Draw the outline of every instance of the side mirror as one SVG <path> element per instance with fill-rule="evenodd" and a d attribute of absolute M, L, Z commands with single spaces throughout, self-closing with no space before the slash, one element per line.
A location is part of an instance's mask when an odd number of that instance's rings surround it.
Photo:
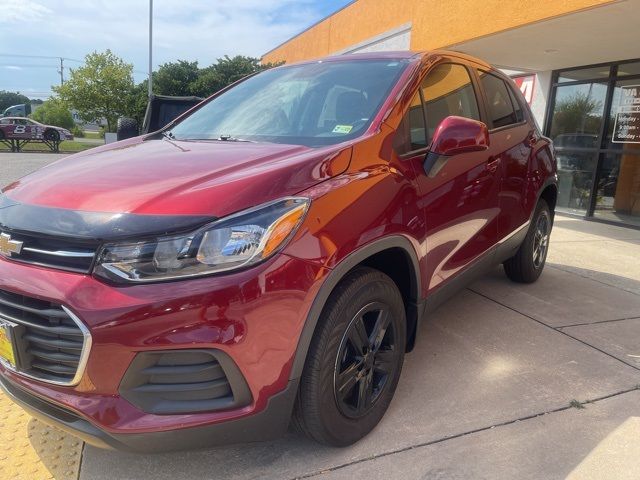
<path fill-rule="evenodd" d="M 430 150 L 426 157 L 424 165 L 425 173 L 431 177 L 435 176 L 437 173 L 451 156 L 465 153 L 488 150 L 489 146 L 489 135 L 487 127 L 483 122 L 467 118 L 455 116 L 448 116 L 437 127 L 432 140 Z"/>

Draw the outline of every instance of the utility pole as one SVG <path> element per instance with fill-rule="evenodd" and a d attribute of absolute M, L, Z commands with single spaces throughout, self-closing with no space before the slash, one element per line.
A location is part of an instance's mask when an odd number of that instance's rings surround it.
<path fill-rule="evenodd" d="M 63 85 L 64 81 L 64 59 L 63 57 L 59 57 L 60 63 L 60 68 L 58 72 L 60 75 L 60 82 L 61 86 Z"/>
<path fill-rule="evenodd" d="M 153 20 L 153 0 L 149 0 L 149 55 L 148 78 L 148 95 L 150 99 L 152 95 L 152 73 L 153 69 L 152 58 L 152 42 Z"/>

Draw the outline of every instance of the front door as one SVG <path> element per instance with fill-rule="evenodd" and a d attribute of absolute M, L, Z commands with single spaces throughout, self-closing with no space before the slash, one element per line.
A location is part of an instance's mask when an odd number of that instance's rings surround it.
<path fill-rule="evenodd" d="M 426 284 L 430 290 L 435 289 L 484 255 L 489 255 L 497 240 L 498 197 L 500 182 L 500 171 L 490 162 L 489 153 L 485 151 L 454 155 L 431 177 L 424 172 L 423 165 L 424 155 L 414 158 L 419 195 L 419 206 L 423 212 L 427 233 L 424 246 L 427 252 Z M 480 120 L 480 111 L 476 93 L 467 66 L 455 63 L 441 63 L 434 66 L 427 74 L 421 86 L 420 93 L 422 97 L 426 122 L 426 144 L 429 144 L 437 127 L 444 118 L 453 115 Z"/>

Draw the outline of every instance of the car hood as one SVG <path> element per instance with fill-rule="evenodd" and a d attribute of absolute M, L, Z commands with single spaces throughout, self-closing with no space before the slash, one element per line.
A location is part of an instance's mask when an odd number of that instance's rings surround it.
<path fill-rule="evenodd" d="M 96 148 L 55 162 L 7 186 L 2 192 L 12 201 L 31 205 L 79 211 L 157 215 L 199 215 L 219 217 L 278 198 L 296 194 L 322 181 L 345 171 L 350 163 L 351 150 L 349 146 L 313 148 L 303 146 L 263 143 L 207 141 L 180 141 L 138 138 Z"/>

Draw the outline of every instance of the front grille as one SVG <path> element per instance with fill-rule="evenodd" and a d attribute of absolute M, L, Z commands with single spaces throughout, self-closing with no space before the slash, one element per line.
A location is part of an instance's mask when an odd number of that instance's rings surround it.
<path fill-rule="evenodd" d="M 81 273 L 90 273 L 98 246 L 96 242 L 65 238 L 56 238 L 28 233 L 10 231 L 6 229 L 0 229 L 0 233 L 10 234 L 11 240 L 22 242 L 22 248 L 19 254 L 12 254 L 8 256 L 11 260 Z"/>
<path fill-rule="evenodd" d="M 223 352 L 215 350 L 177 350 L 164 352 L 147 352 L 138 354 L 127 371 L 120 387 L 120 394 L 145 412 L 157 414 L 171 414 L 221 410 L 245 406 L 251 401 L 251 395 L 246 382 L 234 362 Z"/>
<path fill-rule="evenodd" d="M 0 290 L 0 318 L 15 324 L 13 335 L 17 356 L 16 371 L 37 379 L 57 384 L 70 385 L 77 383 L 84 367 L 91 341 L 88 331 L 67 309 L 58 304 Z"/>

